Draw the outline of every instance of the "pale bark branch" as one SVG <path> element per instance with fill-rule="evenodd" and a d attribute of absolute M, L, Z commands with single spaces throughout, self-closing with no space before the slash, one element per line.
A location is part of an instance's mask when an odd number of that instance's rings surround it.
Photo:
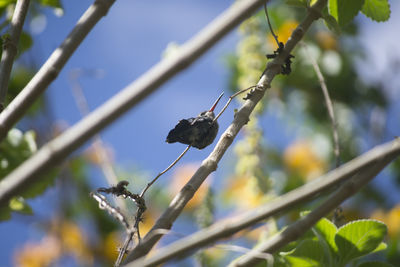
<path fill-rule="evenodd" d="M 57 76 L 72 55 L 88 34 L 102 17 L 106 15 L 109 9 L 116 0 L 96 0 L 86 11 L 78 21 L 76 25 L 59 47 L 54 51 L 44 64 L 26 86 L 0 114 L 0 141 L 6 136 L 8 132 L 13 126 L 26 112 L 29 108 L 38 98 Z"/>
<path fill-rule="evenodd" d="M 62 134 L 42 147 L 38 152 L 22 164 L 0 182 L 0 206 L 7 205 L 8 200 L 22 189 L 27 187 L 36 180 L 40 179 L 41 175 L 65 159 L 68 155 L 87 141 L 98 132 L 114 121 L 154 91 L 164 83 L 182 70 L 187 67 L 242 21 L 263 5 L 263 0 L 249 0 L 247 1 L 239 1 L 235 3 L 184 45 L 180 49 L 179 53 L 175 56 L 166 58 L 152 68 L 123 90 Z M 7 108 L 0 116 L 0 133 L 7 132 L 8 126 L 6 127 L 3 120 L 10 115 L 3 115 Z M 10 110 L 16 108 L 10 107 L 8 114 L 16 114 Z M 34 79 L 36 82 L 39 78 Z"/>
<path fill-rule="evenodd" d="M 388 164 L 395 158 L 392 156 L 388 156 L 379 159 L 375 164 L 369 166 L 355 175 L 356 176 L 345 183 L 325 201 L 319 206 L 306 216 L 297 221 L 278 234 L 261 244 L 251 252 L 238 259 L 229 266 L 235 267 L 254 266 L 260 261 L 260 259 L 251 254 L 266 253 L 273 253 L 283 247 L 287 244 L 298 239 L 304 234 L 316 223 L 322 218 L 327 215 L 348 198 L 356 193 L 371 180 Z"/>
<path fill-rule="evenodd" d="M 180 214 L 185 206 L 200 186 L 210 173 L 216 170 L 218 163 L 242 127 L 248 122 L 250 114 L 261 99 L 275 76 L 280 73 L 282 65 L 291 52 L 301 39 L 304 34 L 309 28 L 313 22 L 321 16 L 321 10 L 326 6 L 327 0 L 318 0 L 313 7 L 309 8 L 307 16 L 298 26 L 293 32 L 291 37 L 286 44 L 284 51 L 277 56 L 273 61 L 268 64 L 259 81 L 256 89 L 251 92 L 251 97 L 246 101 L 235 115 L 233 122 L 222 135 L 216 146 L 209 156 L 204 160 L 199 168 L 195 173 L 190 180 L 175 197 L 171 202 L 169 207 L 161 216 L 150 231 L 136 247 L 127 258 L 125 262 L 129 262 L 144 256 L 148 253 L 161 237 L 161 235 L 153 235 L 152 231 L 159 229 L 170 229 L 173 223 Z"/>
<path fill-rule="evenodd" d="M 329 191 L 358 173 L 364 173 L 370 166 L 374 166 L 383 159 L 393 160 L 400 155 L 400 138 L 393 141 L 376 147 L 336 169 L 300 187 L 272 200 L 265 205 L 258 208 L 241 214 L 231 219 L 225 220 L 192 234 L 156 251 L 147 259 L 142 258 L 128 265 L 129 267 L 134 266 L 150 266 L 154 264 L 159 264 L 173 258 L 214 243 L 224 238 L 228 238 L 238 232 L 269 218 L 282 213 L 304 202 L 314 198 L 324 192 Z"/>
<path fill-rule="evenodd" d="M 6 96 L 7 94 L 9 81 L 14 60 L 17 53 L 17 48 L 27 12 L 29 7 L 30 0 L 18 0 L 16 4 L 12 19 L 11 21 L 9 38 L 4 41 L 2 55 L 0 65 L 0 112 L 2 112 L 4 108 Z"/>

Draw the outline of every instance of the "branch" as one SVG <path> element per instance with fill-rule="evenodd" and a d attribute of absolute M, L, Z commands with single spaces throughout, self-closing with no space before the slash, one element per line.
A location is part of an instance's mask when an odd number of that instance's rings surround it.
<path fill-rule="evenodd" d="M 7 93 L 9 80 L 14 60 L 17 53 L 17 47 L 22 30 L 25 19 L 29 6 L 30 0 L 18 0 L 15 8 L 13 16 L 11 21 L 10 36 L 4 41 L 2 55 L 0 65 L 0 113 L 4 110 L 5 100 Z"/>
<path fill-rule="evenodd" d="M 331 121 L 333 141 L 334 143 L 334 153 L 336 161 L 336 167 L 340 167 L 340 148 L 339 137 L 337 129 L 337 123 L 335 117 L 332 100 L 331 99 L 329 95 L 329 92 L 326 83 L 318 64 L 309 51 L 307 46 L 304 42 L 302 44 L 309 59 L 319 80 L 320 85 L 323 93 L 329 116 Z"/>
<path fill-rule="evenodd" d="M 0 142 L 7 134 L 7 133 L 18 120 L 25 114 L 28 109 L 58 75 L 66 63 L 87 35 L 101 18 L 106 15 L 109 9 L 116 0 L 96 0 L 86 11 L 81 17 L 74 28 L 61 44 L 51 55 L 40 69 L 25 87 L 4 110 L 0 115 Z"/>
<path fill-rule="evenodd" d="M 222 135 L 216 146 L 210 155 L 204 160 L 199 168 L 189 181 L 172 201 L 169 207 L 161 216 L 150 231 L 126 259 L 126 263 L 132 261 L 146 255 L 162 236 L 160 235 L 153 235 L 152 231 L 159 229 L 170 229 L 173 223 L 180 214 L 187 203 L 210 173 L 216 170 L 218 163 L 242 127 L 248 122 L 250 114 L 261 99 L 275 76 L 281 72 L 281 67 L 290 54 L 293 49 L 301 39 L 304 34 L 315 20 L 321 17 L 320 11 L 326 6 L 327 0 L 318 0 L 308 11 L 307 15 L 303 22 L 294 30 L 291 37 L 286 44 L 284 50 L 272 61 L 268 64 L 259 81 L 256 89 L 249 93 L 250 95 L 236 114 L 232 123 Z"/>
<path fill-rule="evenodd" d="M 359 173 L 352 179 L 348 181 L 344 184 L 323 203 L 310 213 L 288 227 L 280 233 L 274 236 L 265 242 L 259 245 L 250 253 L 245 255 L 230 265 L 235 267 L 242 266 L 254 266 L 261 260 L 253 256 L 262 253 L 273 253 L 283 247 L 287 244 L 298 239 L 309 230 L 312 226 L 342 203 L 342 202 L 356 193 L 371 180 L 388 164 L 393 160 L 393 157 L 382 157 L 375 164 L 366 168 Z"/>
<path fill-rule="evenodd" d="M 316 179 L 271 201 L 267 204 L 251 211 L 246 212 L 232 219 L 217 223 L 209 227 L 192 234 L 154 252 L 151 257 L 144 259 L 142 257 L 128 266 L 150 266 L 153 264 L 159 264 L 177 256 L 184 255 L 197 249 L 214 243 L 221 239 L 229 237 L 242 230 L 271 217 L 284 212 L 306 201 L 314 198 L 324 192 L 335 187 L 358 173 L 364 172 L 370 165 L 376 165 L 383 157 L 389 161 L 394 159 L 400 155 L 400 139 L 398 138 L 392 141 L 374 148 L 369 151 L 334 170 Z"/>
<path fill-rule="evenodd" d="M 154 91 L 160 86 L 175 75 L 188 66 L 243 20 L 249 16 L 263 4 L 263 0 L 250 0 L 236 2 L 194 37 L 181 47 L 178 55 L 166 58 L 156 65 L 119 93 L 104 104 L 92 112 L 68 130 L 44 146 L 34 155 L 22 164 L 0 182 L 0 206 L 6 205 L 9 199 L 31 183 L 40 178 L 40 173 L 47 171 L 65 159 L 68 155 L 87 141 L 93 136 L 111 123 Z M 10 112 L 14 105 L 10 104 L 4 112 L 0 114 L 0 136 L 6 133 L 11 125 L 3 123 L 12 113 L 15 118 L 15 112 Z M 9 111 L 5 113 L 8 107 Z"/>

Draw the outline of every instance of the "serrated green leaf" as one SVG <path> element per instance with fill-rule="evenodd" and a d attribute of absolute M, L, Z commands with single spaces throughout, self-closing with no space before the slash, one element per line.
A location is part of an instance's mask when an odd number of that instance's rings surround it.
<path fill-rule="evenodd" d="M 385 262 L 377 261 L 369 261 L 367 262 L 362 263 L 358 265 L 356 266 L 358 267 L 396 267 L 391 264 Z"/>
<path fill-rule="evenodd" d="M 333 16 L 341 27 L 345 26 L 352 21 L 359 12 L 363 6 L 364 2 L 364 0 L 329 0 L 328 4 L 328 8 L 329 14 Z"/>
<path fill-rule="evenodd" d="M 339 256 L 343 264 L 351 260 L 370 253 L 376 249 L 382 241 L 387 232 L 387 227 L 384 223 L 374 220 L 357 220 L 349 223 L 340 228 L 337 233 L 335 237 L 335 242 L 338 248 Z"/>
<path fill-rule="evenodd" d="M 337 232 L 337 228 L 332 222 L 325 218 L 324 218 L 317 222 L 317 223 L 313 228 L 313 230 L 319 238 L 324 240 L 328 245 L 330 250 L 335 253 L 339 250 L 338 249 L 335 242 L 335 236 Z"/>
<path fill-rule="evenodd" d="M 388 0 L 365 0 L 364 4 L 361 11 L 363 14 L 375 21 L 381 22 L 386 21 L 389 19 L 391 11 L 390 10 L 390 6 Z"/>

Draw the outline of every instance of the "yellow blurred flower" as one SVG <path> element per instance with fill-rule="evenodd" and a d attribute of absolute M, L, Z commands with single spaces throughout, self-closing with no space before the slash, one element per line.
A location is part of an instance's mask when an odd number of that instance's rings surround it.
<path fill-rule="evenodd" d="M 284 162 L 288 169 L 299 174 L 307 180 L 313 179 L 324 172 L 326 168 L 325 163 L 322 159 L 318 157 L 314 150 L 313 152 L 312 146 L 310 142 L 304 140 L 300 140 L 293 143 L 285 150 L 284 155 Z"/>
<path fill-rule="evenodd" d="M 144 216 L 143 219 L 142 223 L 140 224 L 140 228 L 139 228 L 141 236 L 143 236 L 149 232 L 149 231 L 153 226 L 154 225 L 156 216 L 150 211 L 152 210 L 146 210 L 146 211 L 143 216 Z"/>
<path fill-rule="evenodd" d="M 21 267 L 42 267 L 49 266 L 62 255 L 61 250 L 62 250 L 57 238 L 53 236 L 47 236 L 37 243 L 33 242 L 27 242 L 23 247 L 23 248 L 18 250 L 14 257 L 15 265 Z"/>
<path fill-rule="evenodd" d="M 60 228 L 56 229 L 60 237 L 63 248 L 66 252 L 72 254 L 80 261 L 89 264 L 93 262 L 93 258 L 91 254 L 90 250 L 87 244 L 86 239 L 84 234 L 76 223 L 69 221 L 62 221 L 57 225 L 54 226 Z"/>
<path fill-rule="evenodd" d="M 230 183 L 227 187 L 224 195 L 229 201 L 234 203 L 239 209 L 248 210 L 246 209 L 257 207 L 266 202 L 270 197 L 262 193 L 258 188 L 257 181 L 255 177 L 243 175 L 244 176 L 234 177 L 230 179 Z"/>
<path fill-rule="evenodd" d="M 394 208 L 387 212 L 383 211 L 385 210 L 379 209 L 377 210 L 372 213 L 371 218 L 384 222 L 387 225 L 388 229 L 388 235 L 392 238 L 398 238 L 400 234 L 400 204 L 397 204 Z"/>
<path fill-rule="evenodd" d="M 113 231 L 107 235 L 103 243 L 102 252 L 106 259 L 110 262 L 115 262 L 119 254 L 118 249 L 121 245 L 120 233 L 117 231 Z"/>
<path fill-rule="evenodd" d="M 293 31 L 298 25 L 299 23 L 296 21 L 292 20 L 288 20 L 280 26 L 280 28 L 274 33 L 277 35 L 280 42 L 286 43 L 287 41 L 290 37 Z M 268 42 L 276 44 L 275 43 L 275 41 L 272 35 L 268 33 Z"/>
<path fill-rule="evenodd" d="M 22 249 L 17 251 L 14 258 L 17 266 L 27 266 L 31 267 L 42 266 L 50 266 L 64 254 L 72 254 L 77 260 L 85 265 L 91 266 L 93 263 L 93 257 L 84 235 L 80 228 L 76 223 L 69 221 L 61 221 L 56 219 L 52 221 L 51 226 L 46 236 L 40 242 L 27 242 Z"/>
<path fill-rule="evenodd" d="M 187 164 L 181 167 L 180 167 L 174 172 L 172 180 L 170 184 L 169 189 L 171 197 L 174 197 L 190 179 L 195 172 L 199 166 L 196 164 Z M 191 210 L 201 204 L 206 196 L 210 182 L 210 177 L 208 177 L 203 183 L 194 195 L 192 199 L 188 203 L 185 208 Z"/>

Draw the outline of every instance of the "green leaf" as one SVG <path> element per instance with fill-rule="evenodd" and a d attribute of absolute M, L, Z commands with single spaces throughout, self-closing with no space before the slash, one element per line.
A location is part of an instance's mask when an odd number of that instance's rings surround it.
<path fill-rule="evenodd" d="M 390 6 L 388 2 L 388 0 L 365 0 L 364 4 L 361 11 L 362 13 L 371 19 L 378 22 L 386 21 L 389 19 L 391 11 L 390 10 Z"/>
<path fill-rule="evenodd" d="M 0 0 L 0 8 L 2 8 L 6 7 L 11 4 L 16 2 L 16 0 Z"/>
<path fill-rule="evenodd" d="M 313 228 L 313 230 L 319 238 L 320 239 L 324 240 L 328 245 L 330 250 L 335 253 L 339 250 L 338 249 L 335 242 L 335 236 L 337 232 L 337 228 L 332 222 L 325 218 L 322 218 Z"/>
<path fill-rule="evenodd" d="M 317 240 L 305 239 L 307 240 L 302 241 L 290 256 L 294 256 L 303 258 L 308 259 L 309 262 L 314 262 L 323 263 L 324 261 L 324 251 L 320 244 Z"/>
<path fill-rule="evenodd" d="M 377 261 L 369 261 L 367 262 L 362 263 L 358 265 L 356 266 L 358 267 L 396 267 L 391 264 L 385 262 Z"/>
<path fill-rule="evenodd" d="M 33 44 L 33 40 L 29 33 L 23 31 L 20 37 L 19 44 L 19 48 L 18 50 L 20 56 L 23 52 L 24 52 L 31 48 Z"/>
<path fill-rule="evenodd" d="M 308 7 L 309 3 L 308 2 L 310 1 L 306 0 L 287 0 L 284 2 L 288 5 L 303 7 Z"/>
<path fill-rule="evenodd" d="M 357 220 L 349 223 L 340 228 L 337 233 L 335 237 L 335 242 L 338 248 L 339 257 L 344 264 L 351 260 L 364 255 L 368 254 L 372 252 L 379 246 L 387 232 L 387 227 L 384 223 L 374 220 Z"/>
<path fill-rule="evenodd" d="M 378 246 L 372 253 L 378 252 L 383 250 L 387 249 L 387 244 L 385 242 L 381 242 Z"/>
<path fill-rule="evenodd" d="M 341 27 L 345 26 L 352 21 L 357 14 L 358 14 L 362 7 L 364 3 L 364 0 L 329 0 L 328 4 L 328 8 L 329 14 L 333 16 Z"/>
<path fill-rule="evenodd" d="M 7 206 L 5 207 L 0 207 L 0 221 L 2 221 L 9 220 L 11 217 L 11 209 Z"/>
<path fill-rule="evenodd" d="M 287 266 L 296 267 L 320 267 L 321 265 L 320 263 L 314 260 L 306 258 L 291 256 L 287 256 L 286 260 L 289 265 Z"/>
<path fill-rule="evenodd" d="M 322 12 L 322 17 L 324 20 L 324 22 L 328 29 L 332 31 L 334 33 L 338 35 L 342 34 L 341 33 L 341 30 L 339 25 L 337 21 L 333 16 L 329 14 L 328 9 L 329 8 L 324 8 Z"/>
<path fill-rule="evenodd" d="M 51 7 L 56 8 L 62 8 L 62 6 L 60 0 L 40 0 L 40 4 L 42 5 Z"/>
<path fill-rule="evenodd" d="M 10 209 L 13 211 L 19 212 L 20 213 L 32 215 L 33 213 L 32 209 L 26 202 L 24 198 L 20 197 L 14 197 L 10 200 L 9 205 Z"/>

